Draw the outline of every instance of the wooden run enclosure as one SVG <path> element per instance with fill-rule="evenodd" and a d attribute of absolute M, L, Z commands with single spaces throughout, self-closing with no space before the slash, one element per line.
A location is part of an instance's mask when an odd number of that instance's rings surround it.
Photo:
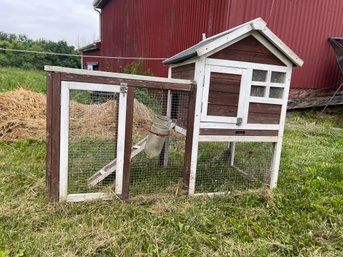
<path fill-rule="evenodd" d="M 46 178 L 49 201 L 84 201 L 98 199 L 111 199 L 115 196 L 125 199 L 143 195 L 186 194 L 190 195 L 221 194 L 231 191 L 267 185 L 273 189 L 277 184 L 283 134 L 292 67 L 301 66 L 303 61 L 266 27 L 266 23 L 260 18 L 209 38 L 164 61 L 169 67 L 169 78 L 163 78 L 55 67 L 45 67 L 48 73 L 47 100 L 47 157 Z M 151 121 L 156 114 L 168 116 L 176 125 L 166 138 L 159 158 L 151 159 L 143 154 L 150 132 Z"/>

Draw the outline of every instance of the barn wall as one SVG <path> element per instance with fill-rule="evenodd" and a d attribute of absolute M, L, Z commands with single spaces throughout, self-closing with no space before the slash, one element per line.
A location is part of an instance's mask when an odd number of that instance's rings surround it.
<path fill-rule="evenodd" d="M 304 67 L 294 69 L 291 87 L 308 89 L 325 88 L 331 87 L 339 81 L 341 75 L 335 61 L 334 53 L 327 40 L 329 36 L 343 36 L 343 0 L 289 0 L 285 1 L 279 0 L 261 0 L 257 1 L 245 0 L 170 0 L 166 1 L 156 0 L 111 0 L 102 11 L 101 25 L 102 55 L 115 56 L 169 57 L 200 41 L 202 33 L 211 36 L 260 16 L 268 22 L 268 27 L 299 55 L 305 62 Z M 155 76 L 167 76 L 167 68 L 159 61 L 147 61 L 143 64 L 152 70 Z M 102 70 L 122 71 L 123 66 L 130 61 L 114 60 L 103 60 Z"/>

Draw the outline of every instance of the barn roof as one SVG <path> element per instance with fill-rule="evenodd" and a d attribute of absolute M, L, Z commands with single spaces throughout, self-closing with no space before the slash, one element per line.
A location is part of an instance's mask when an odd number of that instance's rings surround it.
<path fill-rule="evenodd" d="M 96 8 L 101 8 L 101 9 L 110 1 L 108 0 L 94 0 L 93 2 L 93 6 Z"/>
<path fill-rule="evenodd" d="M 303 66 L 303 60 L 298 56 L 284 43 L 269 29 L 268 30 L 266 22 L 261 18 L 257 18 L 241 25 L 228 30 L 208 38 L 189 48 L 167 59 L 162 63 L 167 64 L 175 64 L 197 56 L 202 56 L 224 45 L 229 43 L 246 34 L 253 31 L 258 31 L 293 63 L 297 66 Z"/>

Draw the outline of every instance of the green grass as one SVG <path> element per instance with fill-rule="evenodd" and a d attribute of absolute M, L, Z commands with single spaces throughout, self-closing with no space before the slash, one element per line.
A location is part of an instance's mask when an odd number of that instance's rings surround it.
<path fill-rule="evenodd" d="M 0 256 L 186 256 L 342 256 L 343 248 L 343 237 L 342 233 L 343 221 L 343 132 L 330 128 L 333 126 L 343 128 L 343 115 L 323 116 L 322 123 L 315 125 L 315 114 L 306 114 L 290 113 L 284 139 L 280 176 L 278 188 L 272 193 L 266 190 L 235 192 L 227 196 L 208 199 L 187 197 L 167 198 L 155 201 L 141 201 L 129 204 L 117 200 L 109 202 L 45 204 L 44 174 L 45 166 L 45 144 L 34 141 L 0 142 Z"/>
<path fill-rule="evenodd" d="M 45 72 L 41 71 L 27 70 L 16 68 L 0 67 L 0 92 L 3 92 L 17 89 L 21 87 L 28 89 L 35 92 L 39 92 L 46 93 L 46 77 Z"/>

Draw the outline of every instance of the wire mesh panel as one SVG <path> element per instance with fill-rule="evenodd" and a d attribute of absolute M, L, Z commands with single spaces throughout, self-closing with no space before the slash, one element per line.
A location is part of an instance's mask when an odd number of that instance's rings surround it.
<path fill-rule="evenodd" d="M 197 193 L 226 192 L 234 190 L 239 190 L 257 188 L 269 184 L 270 169 L 272 154 L 272 143 L 242 142 L 233 143 L 221 142 L 200 142 L 199 146 L 195 192 Z"/>
<path fill-rule="evenodd" d="M 135 155 L 131 154 L 131 167 L 130 196 L 158 194 L 179 194 L 182 190 L 182 177 L 184 165 L 185 134 L 185 130 L 187 123 L 187 115 L 188 93 L 183 93 L 165 90 L 147 89 L 135 89 L 133 124 L 133 146 L 132 151 L 136 150 L 138 145 L 151 134 L 151 125 L 155 115 L 161 115 L 170 117 L 176 125 L 169 133 L 169 136 L 165 137 L 164 147 L 158 156 L 151 158 L 143 150 Z"/>
<path fill-rule="evenodd" d="M 61 112 L 60 177 L 59 192 L 60 200 L 75 201 L 79 201 L 111 198 L 113 192 L 121 195 L 121 190 L 123 169 L 125 129 L 126 90 L 127 86 L 119 86 L 99 84 L 90 84 L 78 82 L 62 82 L 61 93 Z"/>
<path fill-rule="evenodd" d="M 113 191 L 113 183 L 115 179 L 115 171 L 111 174 L 102 182 L 95 185 L 91 185 L 87 182 L 91 176 L 116 158 L 118 114 L 117 110 L 118 104 L 118 93 L 108 92 L 103 92 L 79 90 L 70 90 L 69 117 L 68 174 L 68 194 Z"/>

